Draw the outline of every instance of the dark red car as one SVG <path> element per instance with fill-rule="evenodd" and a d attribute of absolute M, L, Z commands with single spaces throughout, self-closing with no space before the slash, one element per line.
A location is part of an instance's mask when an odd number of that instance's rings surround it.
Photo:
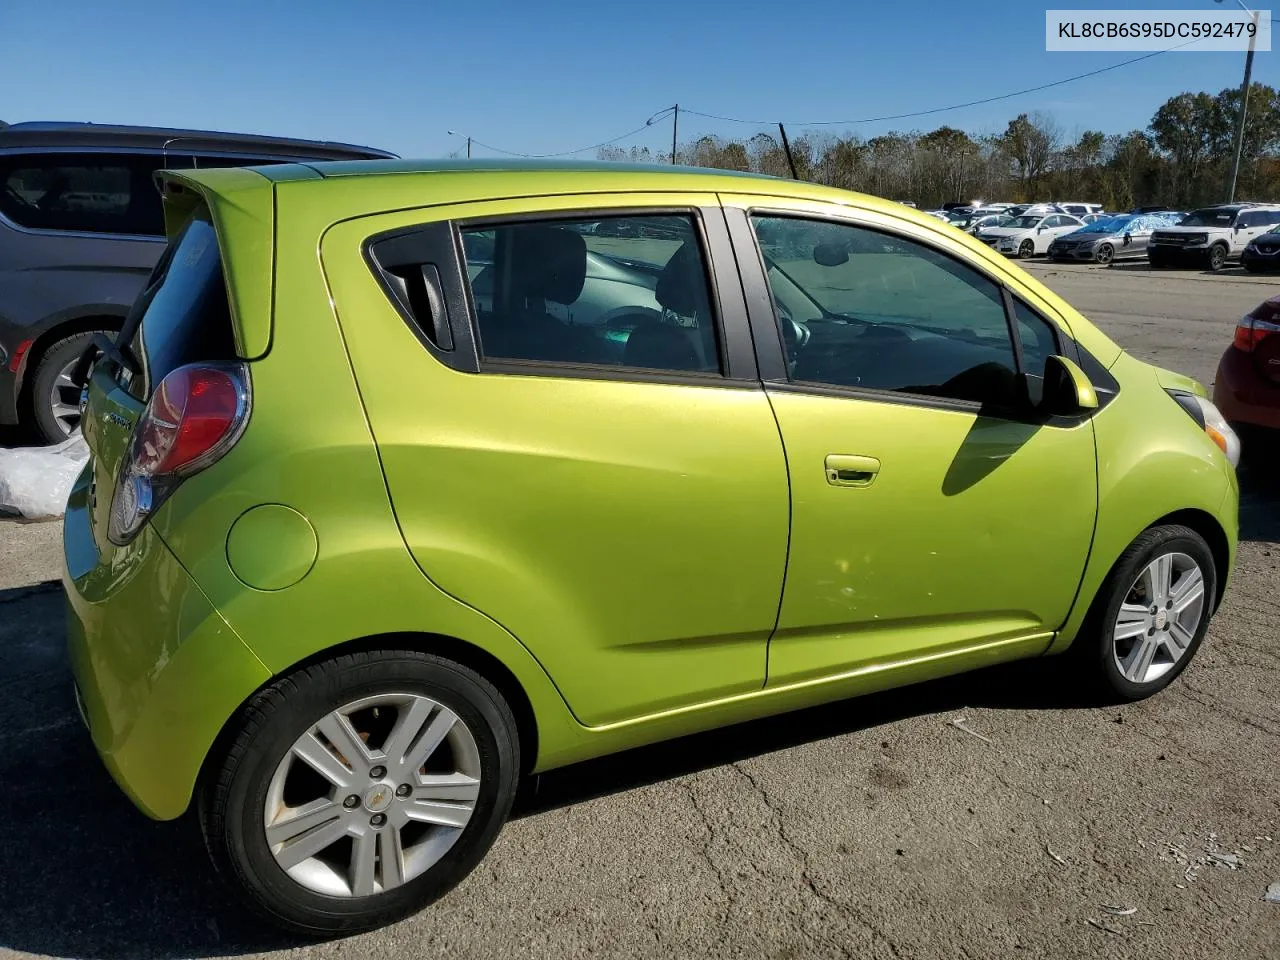
<path fill-rule="evenodd" d="M 1230 423 L 1280 430 L 1280 295 L 1267 300 L 1239 321 L 1232 344 L 1223 354 L 1218 367 L 1214 388 L 1213 401 Z"/>

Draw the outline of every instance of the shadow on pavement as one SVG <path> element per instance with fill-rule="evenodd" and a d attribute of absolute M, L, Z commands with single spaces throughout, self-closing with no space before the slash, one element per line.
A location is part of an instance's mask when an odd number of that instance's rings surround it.
<path fill-rule="evenodd" d="M 1280 457 L 1251 458 L 1247 454 L 1239 473 L 1241 491 L 1240 514 L 1240 539 L 1248 541 L 1280 541 Z M 1256 442 L 1257 437 L 1245 436 L 1245 443 Z"/>
<path fill-rule="evenodd" d="M 216 957 L 297 947 L 305 942 L 280 935 L 253 920 L 214 876 L 191 815 L 172 823 L 153 823 L 138 812 L 112 782 L 95 753 L 75 709 L 63 643 L 61 596 L 55 583 L 0 592 L 0 639 L 7 668 L 0 684 L 0 821 L 3 881 L 0 885 L 0 947 L 50 956 L 99 960 L 172 960 L 183 957 Z M 795 713 L 637 750 L 548 774 L 525 795 L 515 816 L 523 816 L 749 757 L 890 722 L 909 715 L 951 710 L 963 705 L 1015 708 L 1082 706 L 1061 688 L 1046 684 L 1039 663 L 1009 666 Z"/>
<path fill-rule="evenodd" d="M 254 922 L 213 874 L 191 816 L 172 823 L 153 823 L 137 812 L 109 778 L 96 755 L 74 707 L 64 646 L 62 599 L 56 583 L 0 591 L 0 639 L 5 667 L 0 677 L 0 831 L 0 947 L 44 955 L 99 960 L 176 960 L 181 957 L 216 957 L 296 947 L 302 944 Z M 886 724 L 907 717 L 977 707 L 1001 709 L 1071 709 L 1095 706 L 1065 681 L 1059 664 L 1030 660 L 841 702 L 641 748 L 546 774 L 522 794 L 515 816 L 527 816 L 764 754 Z M 1280 474 L 1245 469 L 1241 537 L 1255 540 L 1280 538 Z"/>

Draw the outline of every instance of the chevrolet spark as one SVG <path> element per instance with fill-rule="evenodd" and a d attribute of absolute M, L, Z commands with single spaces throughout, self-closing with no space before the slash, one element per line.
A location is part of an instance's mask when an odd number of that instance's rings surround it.
<path fill-rule="evenodd" d="M 70 655 L 84 720 L 111 775 L 149 817 L 171 820 L 194 806 L 212 860 L 254 908 L 285 928 L 318 934 L 370 929 L 421 908 L 466 876 L 496 839 L 522 777 L 640 744 L 1014 659 L 1070 653 L 1072 681 L 1129 701 L 1160 691 L 1192 660 L 1222 595 L 1235 554 L 1239 442 L 1198 383 L 1132 359 L 1059 297 L 976 241 L 904 206 L 808 184 L 717 172 L 587 165 L 434 164 L 364 161 L 161 174 L 170 245 L 119 336 L 85 355 L 84 434 L 93 456 L 70 496 L 64 531 Z"/>

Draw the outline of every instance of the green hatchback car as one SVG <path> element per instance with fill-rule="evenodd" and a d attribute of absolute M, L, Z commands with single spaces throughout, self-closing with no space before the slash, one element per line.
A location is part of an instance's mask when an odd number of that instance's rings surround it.
<path fill-rule="evenodd" d="M 64 536 L 70 655 L 84 720 L 111 775 L 149 817 L 175 819 L 194 804 L 212 860 L 258 911 L 291 930 L 320 934 L 370 929 L 421 908 L 466 876 L 496 839 L 523 776 L 662 739 L 1009 660 L 1070 652 L 1079 682 L 1130 701 L 1160 691 L 1190 662 L 1222 597 L 1237 544 L 1237 439 L 1197 382 L 1134 360 L 1030 275 L 949 226 L 897 204 L 804 183 L 681 168 L 372 161 L 162 173 L 170 244 L 123 332 L 85 357 L 84 434 L 93 456 L 69 497 Z"/>

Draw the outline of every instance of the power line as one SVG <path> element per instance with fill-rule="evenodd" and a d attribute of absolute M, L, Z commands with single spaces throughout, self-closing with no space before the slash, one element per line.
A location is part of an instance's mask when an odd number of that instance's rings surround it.
<path fill-rule="evenodd" d="M 892 115 L 844 120 L 801 121 L 789 120 L 781 121 L 794 126 L 813 126 L 848 125 L 905 119 L 930 115 L 996 102 L 1059 86 L 1128 66 L 1179 49 L 1199 40 L 1192 40 L 1174 47 L 1149 53 L 1105 67 L 1048 83 L 996 96 L 924 110 Z M 682 112 L 710 119 L 761 126 L 775 124 L 776 120 L 753 120 L 719 115 L 682 108 Z"/>
<path fill-rule="evenodd" d="M 472 142 L 491 151 L 508 156 L 529 159 L 543 159 L 568 156 L 600 149 L 631 137 L 650 128 L 655 121 L 669 114 L 673 108 L 666 108 L 651 117 L 644 125 L 612 138 L 586 147 L 551 153 L 531 154 L 508 150 L 488 144 L 473 138 Z"/>

